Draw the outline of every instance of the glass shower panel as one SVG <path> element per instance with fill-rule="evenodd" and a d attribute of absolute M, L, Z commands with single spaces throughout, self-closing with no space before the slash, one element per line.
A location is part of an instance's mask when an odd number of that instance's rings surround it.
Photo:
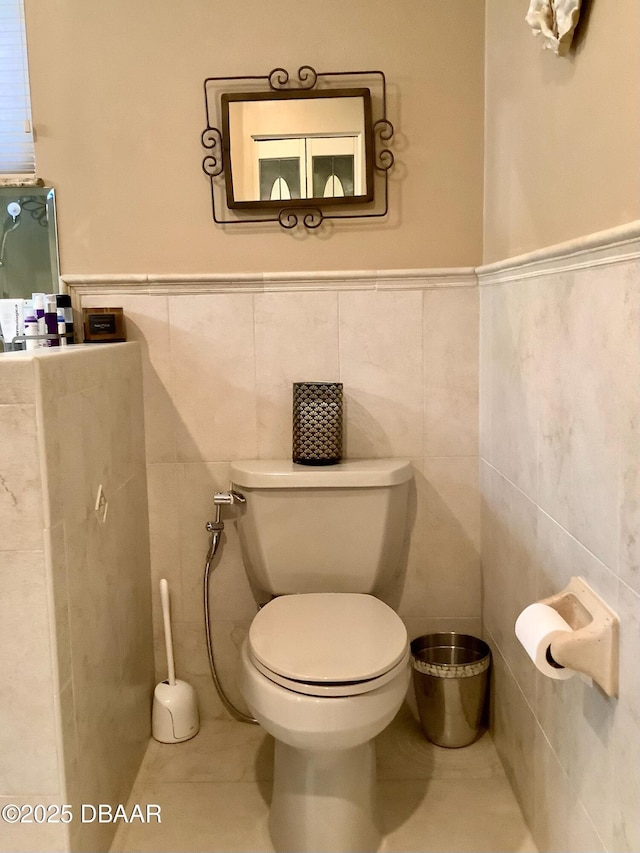
<path fill-rule="evenodd" d="M 33 292 L 54 293 L 59 292 L 59 271 L 54 189 L 46 187 L 0 187 L 0 298 L 21 298 L 30 299 Z"/>

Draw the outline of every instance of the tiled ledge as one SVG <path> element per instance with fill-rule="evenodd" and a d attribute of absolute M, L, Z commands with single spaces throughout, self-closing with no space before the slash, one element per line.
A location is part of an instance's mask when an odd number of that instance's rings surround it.
<path fill-rule="evenodd" d="M 596 267 L 624 262 L 640 258 L 640 220 L 630 223 L 526 254 L 491 264 L 478 267 L 476 273 L 480 285 L 496 284 L 529 278 L 545 274 Z"/>
<path fill-rule="evenodd" d="M 149 294 L 188 295 L 227 292 L 313 291 L 322 290 L 381 290 L 392 289 L 407 290 L 430 289 L 442 287 L 474 287 L 478 284 L 473 267 L 456 268 L 413 270 L 379 270 L 236 274 L 186 274 L 156 275 L 152 274 L 124 275 L 63 275 L 61 280 L 66 290 L 78 296 L 93 294 Z"/>

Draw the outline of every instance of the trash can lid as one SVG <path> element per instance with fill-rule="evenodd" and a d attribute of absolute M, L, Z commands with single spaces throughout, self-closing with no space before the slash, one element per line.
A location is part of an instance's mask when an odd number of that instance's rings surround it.
<path fill-rule="evenodd" d="M 371 595 L 355 593 L 309 593 L 279 596 L 263 607 L 253 620 L 249 632 L 249 642 L 252 653 L 259 662 L 273 672 L 296 681 L 322 683 L 343 683 L 369 680 L 386 673 L 401 661 L 407 651 L 408 637 L 403 621 L 391 608 Z"/>

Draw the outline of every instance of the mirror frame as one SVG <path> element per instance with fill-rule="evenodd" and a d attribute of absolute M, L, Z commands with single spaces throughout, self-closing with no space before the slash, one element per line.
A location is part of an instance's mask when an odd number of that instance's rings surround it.
<path fill-rule="evenodd" d="M 223 163 L 227 206 L 231 209 L 268 209 L 299 208 L 304 206 L 347 205 L 370 203 L 374 198 L 374 155 L 371 93 L 368 88 L 348 88 L 332 89 L 328 88 L 319 90 L 288 90 L 264 92 L 225 93 L 221 94 Z M 231 131 L 230 124 L 230 105 L 236 103 L 267 101 L 285 101 L 307 99 L 334 99 L 347 98 L 361 98 L 363 102 L 364 126 L 364 146 L 366 193 L 352 196 L 340 197 L 303 197 L 295 199 L 271 200 L 252 199 L 248 200 L 236 200 L 234 192 Z"/>
<path fill-rule="evenodd" d="M 286 69 L 277 67 L 267 75 L 250 75 L 204 78 L 204 93 L 206 126 L 201 135 L 201 143 L 206 152 L 202 162 L 202 170 L 209 180 L 213 221 L 221 226 L 277 224 L 290 231 L 300 225 L 307 229 L 317 229 L 327 220 L 378 219 L 388 216 L 389 174 L 394 164 L 394 156 L 389 147 L 395 130 L 386 114 L 386 78 L 381 70 L 316 72 L 311 66 L 303 65 L 298 70 L 296 79 L 292 79 Z M 227 99 L 226 108 L 235 100 L 285 100 L 296 98 L 338 97 L 354 91 L 369 92 L 365 159 L 366 167 L 367 195 L 302 199 L 234 201 L 232 188 L 231 154 L 228 117 L 223 124 L 223 97 Z M 354 87 L 370 87 L 363 90 Z"/>

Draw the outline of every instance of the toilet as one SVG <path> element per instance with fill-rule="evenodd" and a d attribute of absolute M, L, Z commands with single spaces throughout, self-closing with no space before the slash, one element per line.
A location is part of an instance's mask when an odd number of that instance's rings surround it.
<path fill-rule="evenodd" d="M 277 851 L 376 851 L 381 839 L 376 813 L 375 737 L 391 722 L 404 700 L 410 679 L 410 649 L 405 625 L 395 611 L 376 596 L 397 579 L 405 531 L 407 499 L 413 469 L 404 459 L 352 460 L 329 466 L 303 466 L 287 460 L 257 460 L 234 462 L 231 466 L 231 487 L 246 499 L 240 506 L 237 523 L 246 571 L 260 609 L 251 625 L 241 651 L 240 689 L 252 715 L 275 740 L 274 784 L 269 820 L 271 838 Z"/>

